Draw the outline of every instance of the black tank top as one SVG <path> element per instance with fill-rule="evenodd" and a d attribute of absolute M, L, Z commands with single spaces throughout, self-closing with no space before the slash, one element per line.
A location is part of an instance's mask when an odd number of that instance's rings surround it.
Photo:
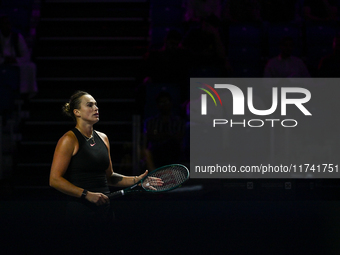
<path fill-rule="evenodd" d="M 95 142 L 93 147 L 93 142 L 91 138 L 88 142 L 77 128 L 72 129 L 78 140 L 79 145 L 79 149 L 77 153 L 72 157 L 65 175 L 65 178 L 73 184 L 81 188 L 86 189 L 93 192 L 100 192 L 106 194 L 110 192 L 107 181 L 106 176 L 106 171 L 109 166 L 109 160 L 108 151 L 107 147 L 104 142 L 98 134 L 94 130 L 93 134 Z"/>

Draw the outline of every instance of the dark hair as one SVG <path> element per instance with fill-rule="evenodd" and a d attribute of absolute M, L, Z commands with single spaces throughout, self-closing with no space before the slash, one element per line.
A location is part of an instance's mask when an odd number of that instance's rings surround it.
<path fill-rule="evenodd" d="M 81 99 L 81 97 L 85 95 L 89 95 L 89 93 L 82 91 L 76 91 L 71 97 L 68 103 L 65 103 L 65 104 L 62 109 L 65 114 L 70 117 L 75 121 L 76 121 L 76 118 L 73 111 L 75 109 L 80 109 Z"/>
<path fill-rule="evenodd" d="M 172 29 L 170 30 L 169 30 L 166 36 L 166 40 L 174 40 L 181 41 L 183 37 L 181 33 L 178 30 Z"/>
<path fill-rule="evenodd" d="M 282 45 L 287 42 L 291 42 L 294 43 L 294 41 L 293 37 L 289 36 L 285 36 L 281 38 L 280 44 Z"/>
<path fill-rule="evenodd" d="M 335 34 L 334 39 L 335 39 L 339 40 L 340 38 L 340 32 L 339 32 Z"/>
<path fill-rule="evenodd" d="M 2 25 L 6 22 L 9 21 L 9 16 L 5 14 L 0 14 L 0 25 Z M 0 4 L 1 2 L 1 0 L 0 0 Z"/>
<path fill-rule="evenodd" d="M 169 92 L 165 91 L 162 91 L 158 93 L 155 98 L 156 99 L 156 103 L 159 104 L 161 99 L 165 98 L 169 100 L 170 101 L 172 101 L 172 98 Z"/>
<path fill-rule="evenodd" d="M 9 19 L 9 16 L 6 14 L 0 13 L 0 20 L 5 19 Z M 0 0 L 0 2 L 1 2 L 1 1 Z"/>

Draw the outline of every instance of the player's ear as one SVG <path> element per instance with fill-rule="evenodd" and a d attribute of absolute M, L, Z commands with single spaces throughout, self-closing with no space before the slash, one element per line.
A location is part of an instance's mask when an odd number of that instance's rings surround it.
<path fill-rule="evenodd" d="M 74 109 L 73 112 L 76 117 L 80 117 L 80 113 L 79 109 Z"/>

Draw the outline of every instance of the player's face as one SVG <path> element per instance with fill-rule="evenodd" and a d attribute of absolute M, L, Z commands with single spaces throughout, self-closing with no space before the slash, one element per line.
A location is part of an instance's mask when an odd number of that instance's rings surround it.
<path fill-rule="evenodd" d="M 82 119 L 90 122 L 95 123 L 99 121 L 99 109 L 95 100 L 91 95 L 84 95 L 83 97 L 82 95 L 80 109 L 76 110 L 78 111 L 78 116 Z"/>

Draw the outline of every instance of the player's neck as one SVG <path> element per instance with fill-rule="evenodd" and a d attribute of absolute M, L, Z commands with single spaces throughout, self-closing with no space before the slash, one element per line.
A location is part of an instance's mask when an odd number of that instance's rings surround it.
<path fill-rule="evenodd" d="M 76 127 L 81 133 L 87 137 L 91 137 L 93 132 L 93 126 L 88 124 L 82 123 L 77 123 Z"/>

